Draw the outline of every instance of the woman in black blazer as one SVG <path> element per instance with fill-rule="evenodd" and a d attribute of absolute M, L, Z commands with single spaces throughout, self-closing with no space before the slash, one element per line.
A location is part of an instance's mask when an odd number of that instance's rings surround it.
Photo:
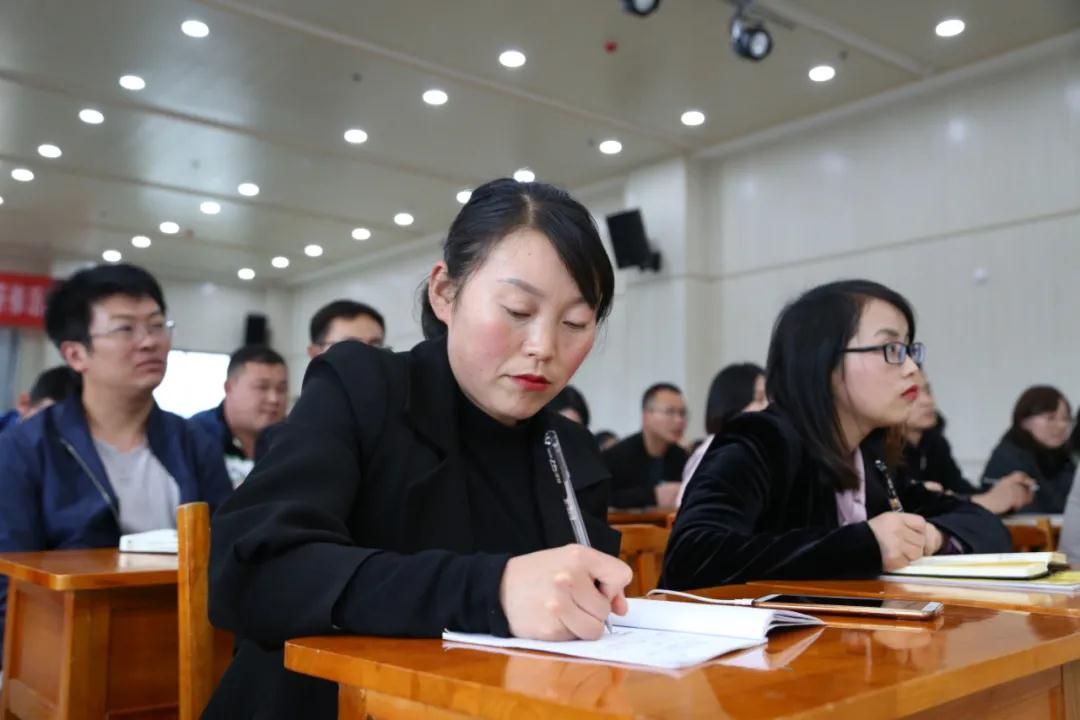
<path fill-rule="evenodd" d="M 871 577 L 935 552 L 1008 551 L 1009 535 L 997 517 L 971 502 L 929 491 L 919 483 L 898 483 L 887 464 L 898 459 L 899 447 L 891 437 L 906 418 L 915 399 L 924 347 L 913 342 L 915 326 L 912 310 L 902 295 L 876 283 L 857 280 L 832 283 L 809 291 L 785 308 L 775 325 L 769 351 L 766 383 L 770 408 L 734 418 L 710 446 L 687 488 L 667 549 L 662 584 L 668 588 L 691 588 L 762 579 Z M 890 511 L 890 484 L 902 506 L 903 512 Z"/>
<path fill-rule="evenodd" d="M 311 362 L 298 403 L 253 472 L 213 519 L 210 573 L 210 613 L 213 623 L 238 634 L 238 652 L 203 717 L 336 717 L 336 686 L 284 670 L 282 642 L 297 636 L 338 633 L 435 638 L 445 629 L 547 639 L 598 638 L 609 611 L 626 612 L 623 589 L 631 578 L 630 568 L 616 558 L 619 535 L 606 526 L 608 475 L 588 431 L 543 407 L 565 386 L 588 353 L 613 295 L 613 271 L 587 210 L 563 192 L 547 185 L 498 180 L 477 189 L 452 225 L 439 261 L 425 284 L 423 319 L 426 340 L 409 352 L 393 354 L 354 342 L 343 342 Z M 558 432 L 595 551 L 575 545 L 561 490 L 550 471 L 541 438 L 549 428 Z"/>

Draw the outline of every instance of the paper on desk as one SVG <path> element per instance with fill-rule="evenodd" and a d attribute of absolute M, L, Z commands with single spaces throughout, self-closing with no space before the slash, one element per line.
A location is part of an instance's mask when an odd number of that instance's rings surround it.
<path fill-rule="evenodd" d="M 606 632 L 599 640 L 544 641 L 445 631 L 442 636 L 443 640 L 480 646 L 534 650 L 611 662 L 675 669 L 696 665 L 726 653 L 765 644 L 765 639 L 751 639 L 689 633 L 682 633 L 617 626 L 610 634 Z"/>

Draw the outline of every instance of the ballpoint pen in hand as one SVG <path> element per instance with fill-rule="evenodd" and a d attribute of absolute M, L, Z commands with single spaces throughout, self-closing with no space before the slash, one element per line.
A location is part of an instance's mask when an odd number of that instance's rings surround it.
<path fill-rule="evenodd" d="M 584 520 L 571 483 L 569 470 L 557 434 L 554 430 L 548 430 L 544 436 L 544 442 L 553 476 L 562 489 L 564 502 L 575 539 L 578 544 L 592 548 L 585 526 Z M 610 634 L 612 630 L 609 620 L 605 619 L 604 624 Z"/>

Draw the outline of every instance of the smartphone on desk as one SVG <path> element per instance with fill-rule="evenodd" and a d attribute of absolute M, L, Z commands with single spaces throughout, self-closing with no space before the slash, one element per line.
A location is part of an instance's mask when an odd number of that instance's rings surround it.
<path fill-rule="evenodd" d="M 941 615 L 943 608 L 942 603 L 934 601 L 919 601 L 853 597 L 782 594 L 770 594 L 755 599 L 753 605 L 757 607 L 792 610 L 807 613 L 820 613 L 925 620 Z"/>

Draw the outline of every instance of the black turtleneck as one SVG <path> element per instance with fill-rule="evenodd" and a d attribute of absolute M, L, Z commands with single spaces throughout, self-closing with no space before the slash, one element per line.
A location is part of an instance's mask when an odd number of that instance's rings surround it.
<path fill-rule="evenodd" d="M 482 411 L 463 395 L 459 395 L 459 416 L 465 456 L 469 459 L 467 477 L 470 506 L 476 508 L 493 508 L 490 512 L 476 513 L 473 519 L 477 551 L 517 555 L 546 549 L 534 486 L 534 453 L 539 451 L 531 446 L 539 440 L 532 431 L 533 420 L 523 421 L 514 426 L 504 425 Z"/>

